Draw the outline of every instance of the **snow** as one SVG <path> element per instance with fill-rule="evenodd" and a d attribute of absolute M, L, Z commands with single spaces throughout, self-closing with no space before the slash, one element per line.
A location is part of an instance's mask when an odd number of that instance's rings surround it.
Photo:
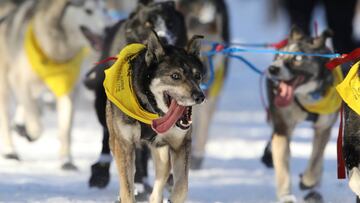
<path fill-rule="evenodd" d="M 188 202 L 210 203 L 221 202 L 255 203 L 276 201 L 273 171 L 265 168 L 260 162 L 260 158 L 271 131 L 266 122 L 266 117 L 260 102 L 259 87 L 259 77 L 239 62 L 232 60 L 229 78 L 226 83 L 219 106 L 212 125 L 210 138 L 203 170 L 190 172 L 190 182 Z M 101 190 L 88 188 L 87 183 L 90 173 L 90 165 L 97 159 L 101 146 L 101 129 L 96 119 L 92 104 L 92 94 L 83 88 L 80 88 L 73 132 L 73 151 L 75 162 L 80 170 L 76 172 L 65 172 L 60 169 L 60 161 L 58 157 L 59 144 L 56 134 L 56 116 L 54 112 L 48 111 L 44 112 L 43 122 L 46 123 L 44 134 L 37 142 L 31 144 L 15 135 L 16 146 L 23 161 L 19 162 L 5 160 L 0 158 L 0 202 L 47 202 L 51 203 L 66 202 L 114 202 L 118 192 L 118 181 L 114 163 L 111 168 L 112 175 L 110 185 L 105 189 Z M 267 0 L 227 0 L 230 6 L 233 41 L 240 42 L 273 42 L 281 40 L 287 34 L 287 23 L 284 15 L 280 15 L 276 20 L 270 20 L 266 8 Z M 319 189 L 324 196 L 326 202 L 338 203 L 354 202 L 354 196 L 347 185 L 347 180 L 336 180 L 336 143 L 337 127 L 332 130 L 332 136 L 325 153 L 324 173 L 322 184 Z M 306 193 L 300 191 L 298 187 L 300 173 L 305 169 L 311 148 L 312 131 L 309 124 L 303 124 L 295 130 L 291 147 L 292 151 L 291 168 L 294 193 L 300 201 Z M 262 55 L 246 54 L 247 58 L 255 63 L 259 68 L 264 69 L 272 59 L 272 55 Z M 317 16 L 320 20 L 320 31 L 324 26 L 321 11 Z"/>

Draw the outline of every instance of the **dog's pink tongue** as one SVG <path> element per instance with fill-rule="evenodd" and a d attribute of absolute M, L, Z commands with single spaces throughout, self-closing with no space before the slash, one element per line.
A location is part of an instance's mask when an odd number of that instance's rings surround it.
<path fill-rule="evenodd" d="M 275 98 L 275 105 L 278 107 L 285 107 L 289 105 L 292 101 L 294 96 L 294 88 L 293 86 L 288 84 L 284 82 L 280 82 L 278 89 L 279 92 L 278 93 Z"/>
<path fill-rule="evenodd" d="M 152 126 L 153 130 L 157 132 L 158 133 L 164 133 L 170 129 L 181 117 L 183 114 L 186 107 L 178 105 L 176 101 L 173 99 L 172 98 L 171 104 L 167 113 L 162 117 L 158 119 L 154 120 L 153 119 Z"/>

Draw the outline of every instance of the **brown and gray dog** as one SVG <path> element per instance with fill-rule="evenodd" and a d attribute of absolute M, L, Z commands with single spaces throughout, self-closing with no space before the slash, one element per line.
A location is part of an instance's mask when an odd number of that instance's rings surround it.
<path fill-rule="evenodd" d="M 330 71 L 325 68 L 325 63 L 329 60 L 324 58 L 309 56 L 277 55 L 267 72 L 270 79 L 267 85 L 271 120 L 273 129 L 271 145 L 272 145 L 272 155 L 275 172 L 277 196 L 281 202 L 296 202 L 295 198 L 292 194 L 291 189 L 291 177 L 289 169 L 290 147 L 290 142 L 292 134 L 296 125 L 307 120 L 313 122 L 314 136 L 312 153 L 305 172 L 301 175 L 300 184 L 300 188 L 304 190 L 312 189 L 319 184 L 322 176 L 323 164 L 323 156 L 326 145 L 330 137 L 331 129 L 336 120 L 338 113 L 338 108 L 335 112 L 327 114 L 315 114 L 309 111 L 304 107 L 322 98 L 332 85 L 335 80 Z M 288 39 L 288 45 L 283 48 L 282 51 L 299 51 L 307 53 L 332 53 L 325 45 L 326 38 L 330 36 L 330 32 L 326 31 L 319 37 L 312 38 L 304 35 L 299 28 L 293 27 Z M 323 197 L 317 192 L 313 190 L 305 197 L 305 201 L 313 200 L 316 202 L 321 202 Z"/>
<path fill-rule="evenodd" d="M 158 203 L 162 202 L 163 196 L 163 191 L 169 176 L 171 168 L 173 172 L 174 184 L 169 202 L 178 203 L 185 202 L 188 189 L 188 180 L 189 160 L 191 144 L 191 112 L 192 106 L 203 103 L 205 96 L 199 86 L 206 71 L 199 58 L 200 48 L 200 41 L 198 37 L 194 37 L 187 45 L 187 50 L 170 45 L 163 45 L 154 31 L 149 37 L 147 41 L 147 48 L 130 61 L 133 90 L 143 109 L 161 116 L 168 127 L 167 132 L 158 134 L 154 130 L 156 127 L 145 124 L 128 116 L 112 103 L 108 99 L 106 110 L 107 123 L 110 135 L 110 148 L 115 159 L 118 170 L 120 185 L 120 200 L 124 203 L 130 203 L 135 202 L 134 191 L 135 156 L 135 148 L 143 142 L 148 143 L 153 156 L 156 173 L 155 182 L 150 199 L 150 203 Z M 168 125 L 170 121 L 172 124 Z"/>

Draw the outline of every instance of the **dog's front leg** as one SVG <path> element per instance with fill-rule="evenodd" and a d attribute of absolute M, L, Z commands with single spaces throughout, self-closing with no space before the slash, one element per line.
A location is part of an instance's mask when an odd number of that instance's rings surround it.
<path fill-rule="evenodd" d="M 18 159 L 18 157 L 15 151 L 10 131 L 10 124 L 9 111 L 8 113 L 9 107 L 9 90 L 10 88 L 7 81 L 7 74 L 4 73 L 6 72 L 1 71 L 0 74 L 0 133 L 2 148 L 2 150 L 5 155 L 5 157 L 9 158 Z M 0 67 L 3 68 L 5 67 Z"/>
<path fill-rule="evenodd" d="M 276 183 L 277 193 L 278 198 L 281 199 L 285 197 L 286 196 L 291 194 L 291 181 L 289 171 L 289 159 L 290 151 L 289 140 L 290 142 L 289 136 L 280 134 L 274 133 L 272 137 L 272 145 L 273 157 L 273 161 L 275 172 Z"/>
<path fill-rule="evenodd" d="M 73 103 L 72 99 L 70 95 L 66 95 L 61 97 L 57 98 L 57 105 L 58 121 L 58 125 L 60 144 L 60 156 L 63 162 L 62 168 L 66 170 L 76 170 L 76 166 L 72 163 L 71 148 L 71 132 L 73 120 Z"/>
<path fill-rule="evenodd" d="M 116 164 L 119 178 L 120 186 L 120 191 L 119 191 L 121 203 L 135 203 L 134 188 L 135 164 L 135 145 L 134 140 L 136 137 L 140 138 L 140 125 L 135 123 L 131 124 L 126 124 L 120 119 L 124 116 L 122 112 L 109 101 L 108 100 L 106 110 L 106 119 L 109 132 L 109 142 L 110 148 Z"/>
<path fill-rule="evenodd" d="M 160 147 L 153 147 L 152 145 L 151 149 L 152 155 L 153 157 L 156 176 L 154 185 L 152 193 L 150 197 L 150 203 L 161 203 L 163 198 L 163 191 L 166 183 L 169 176 L 170 170 L 169 147 L 168 146 Z"/>
<path fill-rule="evenodd" d="M 110 135 L 110 140 L 111 150 L 115 160 L 119 177 L 120 187 L 120 203 L 135 203 L 134 188 L 135 163 L 135 146 L 130 143 L 122 141 L 116 138 L 112 138 L 115 136 Z"/>
<path fill-rule="evenodd" d="M 301 178 L 301 182 L 300 185 L 301 189 L 310 189 L 317 185 L 320 181 L 322 176 L 323 166 L 323 158 L 325 149 L 330 137 L 331 131 L 331 126 L 325 128 L 315 127 L 315 135 L 313 139 L 312 151 L 310 159 L 308 163 L 308 165 L 304 173 Z"/>
<path fill-rule="evenodd" d="M 186 137 L 181 147 L 180 148 L 171 150 L 171 157 L 173 170 L 174 184 L 170 198 L 171 203 L 181 203 L 185 202 L 187 196 L 188 188 L 188 184 L 189 162 L 189 157 L 191 149 L 191 139 L 188 139 Z"/>

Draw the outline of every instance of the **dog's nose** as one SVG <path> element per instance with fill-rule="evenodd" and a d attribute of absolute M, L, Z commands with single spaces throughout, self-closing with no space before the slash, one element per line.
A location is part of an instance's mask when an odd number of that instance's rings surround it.
<path fill-rule="evenodd" d="M 280 70 L 280 68 L 276 66 L 270 66 L 268 69 L 270 74 L 275 75 L 279 74 Z"/>
<path fill-rule="evenodd" d="M 195 91 L 192 93 L 192 97 L 196 103 L 196 104 L 200 104 L 205 100 L 205 96 L 203 92 L 197 91 Z"/>

